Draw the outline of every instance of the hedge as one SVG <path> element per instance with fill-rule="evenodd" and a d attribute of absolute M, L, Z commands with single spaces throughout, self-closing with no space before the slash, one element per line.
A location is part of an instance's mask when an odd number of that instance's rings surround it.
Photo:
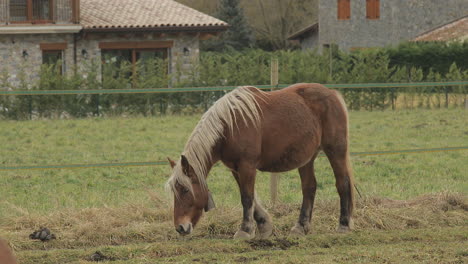
<path fill-rule="evenodd" d="M 286 84 L 305 82 L 332 83 L 382 83 L 436 81 L 459 81 L 468 79 L 467 62 L 457 57 L 468 49 L 466 44 L 455 44 L 446 46 L 447 51 L 439 44 L 424 44 L 417 48 L 414 43 L 403 44 L 397 48 L 363 50 L 350 53 L 345 53 L 334 50 L 331 57 L 327 51 L 321 55 L 314 51 L 284 51 L 270 52 L 252 49 L 241 52 L 232 51 L 225 53 L 206 52 L 202 54 L 189 70 L 183 70 L 183 63 L 177 62 L 173 73 L 167 73 L 167 61 L 156 59 L 137 63 L 136 68 L 128 63 L 111 63 L 103 64 L 99 61 L 92 61 L 69 74 L 61 75 L 58 67 L 54 65 L 42 65 L 39 80 L 31 86 L 33 90 L 112 89 L 178 87 L 224 86 L 253 85 L 268 85 L 270 81 L 270 63 L 272 58 L 277 58 L 279 62 L 279 83 Z M 0 96 L 0 118 L 17 119 L 26 119 L 36 117 L 83 117 L 101 115 L 157 115 L 171 113 L 184 113 L 203 112 L 225 92 L 201 92 L 199 93 L 144 94 L 19 96 Z M 396 89 L 385 89 L 379 88 L 342 90 L 348 106 L 351 110 L 379 110 L 389 108 L 436 107 L 456 107 L 464 103 L 468 90 L 466 86 L 457 87 L 435 87 Z M 4 89 L 27 89 L 31 84 L 26 82 L 26 74 L 22 71 L 18 74 L 20 82 L 16 87 L 8 82 L 9 73 L 4 71 L 0 73 L 0 87 Z M 428 54 L 431 46 L 439 54 L 459 54 L 449 60 L 441 55 L 442 59 L 422 59 L 422 50 Z"/>

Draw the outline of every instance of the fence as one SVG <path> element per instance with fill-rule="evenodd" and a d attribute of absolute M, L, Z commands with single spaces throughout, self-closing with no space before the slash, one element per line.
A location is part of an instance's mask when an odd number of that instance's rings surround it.
<path fill-rule="evenodd" d="M 157 88 L 149 89 L 94 89 L 72 90 L 18 90 L 0 91 L 0 116 L 9 119 L 31 119 L 35 116 L 49 118 L 66 114 L 73 117 L 78 117 L 127 114 L 162 115 L 169 113 L 203 112 L 215 101 L 227 92 L 233 90 L 237 86 L 219 86 L 214 87 Z M 328 88 L 337 89 L 342 93 L 350 109 L 355 110 L 365 109 L 370 110 L 392 108 L 390 109 L 421 107 L 438 107 L 461 106 L 465 104 L 468 92 L 468 81 L 453 81 L 449 82 L 386 83 L 342 84 L 325 84 Z M 284 84 L 262 85 L 255 86 L 263 90 L 279 89 L 289 86 Z M 433 103 L 429 101 L 434 98 L 438 98 Z"/>

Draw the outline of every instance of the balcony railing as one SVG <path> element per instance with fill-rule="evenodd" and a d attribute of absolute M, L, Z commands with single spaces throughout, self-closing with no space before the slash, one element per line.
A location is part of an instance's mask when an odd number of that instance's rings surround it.
<path fill-rule="evenodd" d="M 48 24 L 52 23 L 57 24 L 79 23 L 79 0 L 0 0 L 0 9 L 3 10 L 0 14 L 0 23 L 5 24 Z"/>

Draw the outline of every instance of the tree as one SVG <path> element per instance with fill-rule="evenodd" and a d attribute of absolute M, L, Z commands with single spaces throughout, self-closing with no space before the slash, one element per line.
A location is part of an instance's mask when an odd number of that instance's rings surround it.
<path fill-rule="evenodd" d="M 264 49 L 270 49 L 274 50 L 290 48 L 291 44 L 287 39 L 290 34 L 314 23 L 318 17 L 318 0 L 257 0 L 252 3 L 253 9 L 252 14 L 255 19 L 252 23 L 255 30 L 259 46 Z"/>
<path fill-rule="evenodd" d="M 219 6 L 216 16 L 217 18 L 226 22 L 230 25 L 230 28 L 215 39 L 202 43 L 202 47 L 204 50 L 219 51 L 223 50 L 229 47 L 239 50 L 253 46 L 254 42 L 252 31 L 247 22 L 243 10 L 240 6 L 240 0 L 220 0 Z"/>

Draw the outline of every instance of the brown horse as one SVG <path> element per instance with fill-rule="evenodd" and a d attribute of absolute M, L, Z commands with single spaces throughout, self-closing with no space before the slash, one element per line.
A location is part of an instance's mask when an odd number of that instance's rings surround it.
<path fill-rule="evenodd" d="M 243 211 L 243 222 L 233 238 L 252 238 L 255 233 L 255 221 L 257 225 L 257 238 L 266 238 L 271 235 L 273 226 L 270 217 L 256 199 L 254 188 L 257 170 L 269 172 L 283 172 L 298 168 L 301 180 L 303 199 L 298 221 L 291 230 L 291 234 L 302 235 L 308 234 L 317 184 L 314 172 L 314 161 L 321 149 L 325 152 L 333 169 L 336 180 L 336 185 L 340 198 L 340 209 L 339 231 L 346 231 L 350 229 L 354 201 L 352 173 L 349 160 L 348 141 L 348 118 L 346 106 L 340 94 L 319 84 L 300 83 L 281 90 L 267 93 L 252 87 L 240 87 L 222 97 L 205 113 L 192 133 L 178 162 L 170 161 L 173 173 L 166 186 L 174 192 L 174 224 L 177 232 L 183 235 L 190 234 L 203 213 L 215 207 L 205 179 L 213 165 L 220 160 L 230 169 L 239 186 Z"/>
<path fill-rule="evenodd" d="M 6 241 L 0 239 L 0 263 L 3 264 L 15 264 L 17 263 L 15 258 L 11 250 Z"/>

